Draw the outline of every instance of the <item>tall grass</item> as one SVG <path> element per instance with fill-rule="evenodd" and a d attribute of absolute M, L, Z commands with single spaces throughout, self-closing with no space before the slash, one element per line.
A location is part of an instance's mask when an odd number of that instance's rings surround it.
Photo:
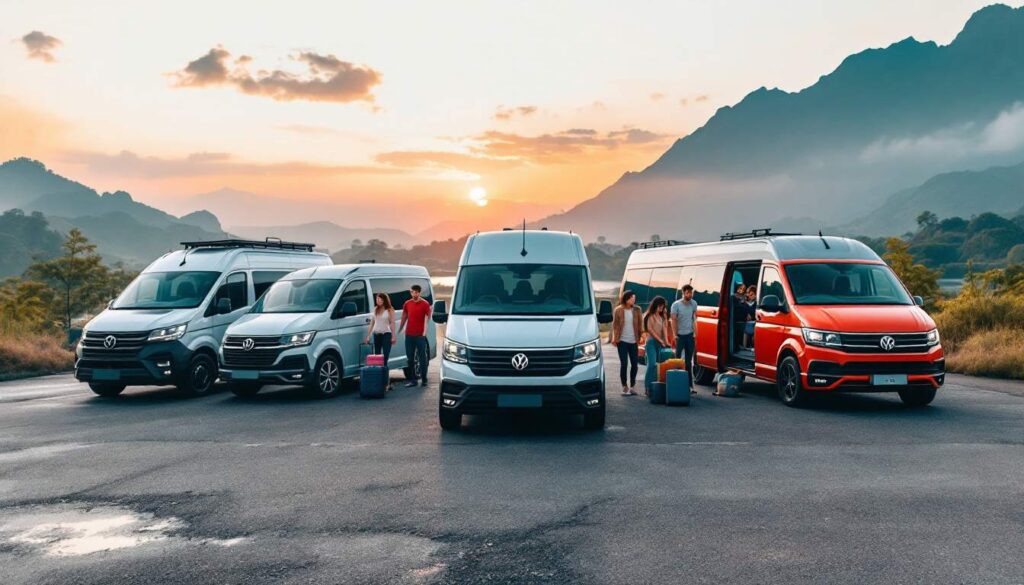
<path fill-rule="evenodd" d="M 973 334 L 947 356 L 947 368 L 952 371 L 966 374 L 1007 378 L 1024 378 L 1024 335 L 1020 329 L 998 328 Z"/>
<path fill-rule="evenodd" d="M 21 324 L 0 320 L 0 379 L 48 373 L 55 373 L 71 369 L 74 364 L 74 353 L 66 346 L 63 332 L 42 332 Z"/>
<path fill-rule="evenodd" d="M 964 295 L 945 301 L 941 304 L 941 309 L 934 317 L 940 331 L 944 348 L 955 351 L 974 335 L 995 330 L 1014 330 L 1024 332 L 1024 297 L 1008 295 Z"/>

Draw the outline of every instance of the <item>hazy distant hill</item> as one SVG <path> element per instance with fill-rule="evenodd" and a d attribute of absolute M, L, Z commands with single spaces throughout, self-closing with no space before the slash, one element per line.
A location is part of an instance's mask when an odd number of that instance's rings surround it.
<path fill-rule="evenodd" d="M 939 217 L 957 217 L 969 218 L 984 212 L 991 212 L 1010 217 L 1024 213 L 1024 163 L 1013 166 L 989 168 L 981 171 L 961 171 L 941 174 L 930 179 L 919 186 L 899 192 L 893 195 L 878 209 L 840 228 L 843 232 L 875 236 L 900 234 L 916 229 L 916 218 L 923 210 L 931 211 Z"/>
<path fill-rule="evenodd" d="M 379 239 L 392 246 L 399 245 L 407 247 L 418 241 L 415 237 L 401 230 L 384 228 L 347 228 L 328 221 L 321 221 L 289 226 L 238 226 L 229 228 L 231 232 L 242 237 L 257 239 L 263 239 L 268 236 L 279 237 L 285 240 L 311 242 L 332 252 L 349 248 L 354 240 L 360 240 L 365 243 L 372 239 Z"/>
<path fill-rule="evenodd" d="M 882 49 L 871 49 L 851 56 L 809 88 L 793 93 L 761 87 L 734 106 L 721 108 L 703 127 L 681 139 L 649 167 L 638 173 L 628 173 L 601 193 L 565 213 L 536 223 L 583 232 L 589 239 L 603 234 L 613 241 L 631 241 L 653 233 L 680 238 L 708 238 L 725 231 L 769 224 L 778 218 L 812 215 L 837 226 L 882 204 L 886 196 L 918 184 L 939 173 L 1018 163 L 1024 156 L 1024 9 L 993 5 L 976 12 L 951 44 L 942 46 L 909 38 Z"/>
<path fill-rule="evenodd" d="M 143 266 L 160 254 L 179 247 L 179 241 L 217 239 L 226 237 L 215 216 L 207 212 L 195 212 L 180 219 L 153 207 L 134 201 L 128 193 L 122 191 L 100 194 L 86 186 L 52 172 L 41 162 L 25 158 L 19 158 L 0 164 L 0 211 L 14 209 L 44 214 L 52 230 L 63 233 L 74 227 L 80 228 L 90 240 L 97 244 L 101 254 L 114 261 L 123 261 L 132 266 Z"/>

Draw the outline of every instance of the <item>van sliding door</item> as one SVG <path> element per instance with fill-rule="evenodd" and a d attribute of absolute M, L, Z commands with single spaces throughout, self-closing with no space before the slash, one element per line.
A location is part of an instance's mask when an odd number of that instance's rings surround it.
<path fill-rule="evenodd" d="M 719 326 L 725 265 L 706 265 L 693 268 L 692 284 L 694 288 L 694 299 L 698 303 L 696 333 L 696 356 L 698 363 L 702 366 L 716 371 L 720 370 L 719 355 Z"/>

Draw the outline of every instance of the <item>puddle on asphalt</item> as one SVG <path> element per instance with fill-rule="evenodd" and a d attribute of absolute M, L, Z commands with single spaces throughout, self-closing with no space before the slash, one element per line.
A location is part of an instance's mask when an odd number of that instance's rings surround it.
<path fill-rule="evenodd" d="M 176 534 L 188 525 L 175 517 L 159 518 L 149 513 L 142 513 L 118 506 L 100 506 L 90 507 L 83 505 L 57 504 L 10 511 L 0 517 L 0 539 L 18 548 L 27 548 L 49 556 L 72 557 L 160 544 L 165 545 L 186 543 L 221 546 L 234 546 L 245 542 L 246 538 L 216 539 L 195 539 Z"/>

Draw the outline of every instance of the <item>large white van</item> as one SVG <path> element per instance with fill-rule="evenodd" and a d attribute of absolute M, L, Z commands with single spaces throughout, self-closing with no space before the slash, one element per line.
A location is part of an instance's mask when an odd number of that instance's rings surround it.
<path fill-rule="evenodd" d="M 541 410 L 583 415 L 586 429 L 603 429 L 605 421 L 605 377 L 598 324 L 612 321 L 612 303 L 603 300 L 598 311 L 592 287 L 590 269 L 581 238 L 576 234 L 548 231 L 507 230 L 473 235 L 468 238 L 460 262 L 450 310 L 444 301 L 435 302 L 434 321 L 448 324 L 442 350 L 439 416 L 442 429 L 459 429 L 463 414 L 488 414 L 528 410 Z"/>
<path fill-rule="evenodd" d="M 223 336 L 229 325 L 244 314 L 271 285 L 286 274 L 302 268 L 332 264 L 328 255 L 313 252 L 314 244 L 286 242 L 269 239 L 265 241 L 227 240 L 183 243 L 184 249 L 165 254 L 151 264 L 103 311 L 87 324 L 76 350 L 75 377 L 101 396 L 117 396 L 128 385 L 175 385 L 185 394 L 200 395 L 209 391 L 218 376 L 217 353 Z"/>
<path fill-rule="evenodd" d="M 319 267 L 297 271 L 276 282 L 251 311 L 229 327 L 221 348 L 221 376 L 237 396 L 253 396 L 264 384 L 303 385 L 316 397 L 330 397 L 338 392 L 342 379 L 357 377 L 362 363 L 363 341 L 371 319 L 372 299 L 377 293 L 387 293 L 396 311 L 396 320 L 400 322 L 402 305 L 411 297 L 410 288 L 419 284 L 424 299 L 431 303 L 433 297 L 429 275 L 425 268 L 417 266 L 367 263 Z M 389 358 L 389 369 L 403 369 L 406 377 L 412 381 L 426 364 L 409 364 L 406 356 L 403 331 L 399 336 Z M 436 356 L 436 328 L 431 326 L 426 329 L 429 356 Z"/>

